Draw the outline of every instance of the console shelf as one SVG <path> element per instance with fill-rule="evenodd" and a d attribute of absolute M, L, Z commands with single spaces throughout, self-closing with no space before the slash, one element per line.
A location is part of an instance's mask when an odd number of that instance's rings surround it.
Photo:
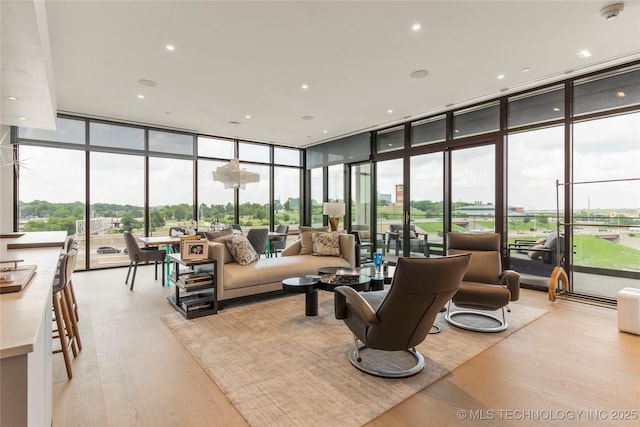
<path fill-rule="evenodd" d="M 175 285 L 175 294 L 169 295 L 167 299 L 171 305 L 187 319 L 191 319 L 218 313 L 217 292 L 217 261 L 208 259 L 195 261 L 196 260 L 183 260 L 179 254 L 169 254 L 168 257 L 171 261 L 173 270 L 169 276 L 169 280 Z"/>

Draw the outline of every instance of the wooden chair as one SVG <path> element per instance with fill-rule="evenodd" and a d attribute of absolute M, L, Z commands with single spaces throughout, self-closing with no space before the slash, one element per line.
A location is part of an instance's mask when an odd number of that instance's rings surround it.
<path fill-rule="evenodd" d="M 75 358 L 81 349 L 81 345 L 79 342 L 79 335 L 75 318 L 70 311 L 66 290 L 69 285 L 75 262 L 76 254 L 75 249 L 62 255 L 59 266 L 59 273 L 53 287 L 53 321 L 55 322 L 53 328 L 53 338 L 59 340 L 60 344 L 60 349 L 53 349 L 52 354 L 63 353 L 67 375 L 70 380 L 73 376 L 71 362 L 71 352 Z"/>

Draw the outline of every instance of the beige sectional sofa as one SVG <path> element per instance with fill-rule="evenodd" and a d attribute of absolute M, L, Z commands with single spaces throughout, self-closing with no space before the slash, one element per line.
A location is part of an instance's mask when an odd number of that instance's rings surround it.
<path fill-rule="evenodd" d="M 356 258 L 355 239 L 351 234 L 339 234 L 340 256 L 322 256 L 307 254 L 300 255 L 302 247 L 301 239 L 297 241 L 282 251 L 280 257 L 263 258 L 244 266 L 239 264 L 229 257 L 229 253 L 226 249 L 225 244 L 213 241 L 209 241 L 209 258 L 217 260 L 218 288 L 217 301 L 222 301 L 282 290 L 282 282 L 285 278 L 303 276 L 310 274 L 316 274 L 319 268 L 336 266 L 347 267 L 354 267 Z"/>

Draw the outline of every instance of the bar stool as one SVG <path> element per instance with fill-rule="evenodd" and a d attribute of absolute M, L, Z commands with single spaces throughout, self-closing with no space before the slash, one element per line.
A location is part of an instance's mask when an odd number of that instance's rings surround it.
<path fill-rule="evenodd" d="M 64 359 L 68 378 L 71 379 L 73 375 L 72 372 L 70 350 L 76 358 L 79 350 L 77 343 L 76 334 L 74 330 L 73 323 L 75 319 L 70 313 L 65 290 L 69 283 L 70 271 L 72 271 L 75 260 L 75 251 L 63 254 L 60 260 L 58 277 L 53 287 L 53 307 L 55 324 L 53 330 L 53 338 L 60 340 L 60 349 L 54 349 L 51 353 L 56 354 L 62 352 Z"/>
<path fill-rule="evenodd" d="M 70 279 L 68 285 L 67 293 L 70 297 L 71 304 L 70 305 L 70 311 L 72 311 L 74 315 L 76 324 L 79 320 L 78 307 L 76 297 L 73 285 L 73 283 Z M 66 243 L 65 250 L 68 254 L 73 249 L 76 253 L 74 257 L 73 267 L 73 271 L 75 271 L 75 262 L 79 248 L 79 241 L 73 238 L 69 238 Z"/>

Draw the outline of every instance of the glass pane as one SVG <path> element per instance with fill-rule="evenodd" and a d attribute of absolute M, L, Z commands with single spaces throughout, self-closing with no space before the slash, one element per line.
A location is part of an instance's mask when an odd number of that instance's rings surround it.
<path fill-rule="evenodd" d="M 640 181 L 630 181 L 625 179 L 640 177 L 640 113 L 635 113 L 574 124 L 574 175 L 576 183 L 573 187 L 573 202 L 572 223 L 578 224 L 572 230 L 574 248 L 573 263 L 573 292 L 615 298 L 618 291 L 625 287 L 636 287 L 640 276 L 640 234 L 636 231 L 640 225 L 637 212 L 640 205 Z M 614 182 L 597 182 L 607 180 L 621 180 Z"/>
<path fill-rule="evenodd" d="M 640 104 L 640 68 L 638 67 L 631 70 L 617 71 L 613 73 L 595 77 L 576 82 L 574 88 L 574 115 L 579 115 L 587 113 L 600 111 L 627 106 Z"/>
<path fill-rule="evenodd" d="M 102 268 L 128 265 L 129 261 L 128 256 L 124 252 L 125 245 L 123 237 L 123 231 L 130 231 L 137 237 L 144 236 L 144 157 L 140 156 L 93 152 L 90 156 L 91 227 L 90 254 L 90 268 Z"/>
<path fill-rule="evenodd" d="M 506 220 L 508 229 L 508 253 L 511 268 L 521 273 L 521 283 L 548 289 L 548 280 L 555 265 L 553 261 L 554 254 L 544 244 L 551 233 L 556 231 L 556 180 L 563 181 L 564 173 L 564 127 L 555 127 L 508 135 L 508 211 Z M 563 192 L 559 191 L 560 207 L 563 212 Z M 536 250 L 532 250 L 535 245 L 542 245 Z"/>
<path fill-rule="evenodd" d="M 270 228 L 269 216 L 271 204 L 269 197 L 270 180 L 269 179 L 269 166 L 264 166 L 252 164 L 244 164 L 240 163 L 240 168 L 246 168 L 248 172 L 260 173 L 260 182 L 247 184 L 246 188 L 239 190 L 239 222 L 245 233 L 247 229 L 254 227 L 261 228 L 265 227 Z"/>
<path fill-rule="evenodd" d="M 537 123 L 564 118 L 564 91 L 562 87 L 554 89 L 531 93 L 518 97 L 510 98 L 508 104 L 508 128 Z"/>
<path fill-rule="evenodd" d="M 463 111 L 455 113 L 454 118 L 454 138 L 460 138 L 499 130 L 499 105 L 497 102 L 489 105 L 478 108 Z"/>
<path fill-rule="evenodd" d="M 295 166 L 301 166 L 301 157 L 300 150 L 294 149 L 290 149 L 278 147 L 274 147 L 274 163 L 277 164 Z"/>
<path fill-rule="evenodd" d="M 24 166 L 20 168 L 19 183 L 19 231 L 66 231 L 68 236 L 72 236 L 78 240 L 80 245 L 79 253 L 76 262 L 76 269 L 85 269 L 85 258 L 86 250 L 84 229 L 85 221 L 85 156 L 84 151 L 69 150 L 21 145 L 19 151 L 21 161 Z"/>
<path fill-rule="evenodd" d="M 311 169 L 310 188 L 311 186 L 311 225 L 315 227 L 322 226 L 323 222 L 322 208 L 323 202 L 323 168 Z"/>
<path fill-rule="evenodd" d="M 432 255 L 431 251 L 433 248 L 433 254 L 442 254 L 443 232 L 443 219 L 444 215 L 443 202 L 443 153 L 434 153 L 419 156 L 415 156 L 410 159 L 411 175 L 411 210 L 410 214 L 412 223 L 415 227 L 414 234 L 410 236 L 410 256 L 424 257 Z"/>
<path fill-rule="evenodd" d="M 300 224 L 300 169 L 294 168 L 274 167 L 274 212 L 275 226 L 280 225 L 289 225 L 289 232 L 295 232 L 298 228 Z M 285 247 L 296 237 L 288 235 Z"/>
<path fill-rule="evenodd" d="M 110 124 L 90 122 L 90 145 L 118 148 L 141 150 L 145 150 L 144 129 L 135 127 L 121 126 Z"/>
<path fill-rule="evenodd" d="M 158 236 L 169 235 L 170 227 L 190 228 L 193 217 L 193 161 L 164 158 L 149 158 L 149 213 L 150 219 L 149 234 Z"/>
<path fill-rule="evenodd" d="M 85 144 L 86 139 L 85 130 L 85 121 L 65 118 L 56 118 L 56 130 L 48 130 L 20 127 L 18 129 L 18 138 L 25 139 L 70 143 L 75 144 Z"/>
<path fill-rule="evenodd" d="M 495 162 L 494 145 L 452 151 L 452 231 L 465 232 L 495 232 Z"/>
<path fill-rule="evenodd" d="M 270 163 L 270 147 L 267 145 L 253 144 L 240 142 L 239 145 L 239 156 L 240 160 L 257 162 L 264 163 Z"/>
<path fill-rule="evenodd" d="M 343 165 L 334 165 L 328 167 L 328 202 L 344 202 L 344 170 Z"/>
<path fill-rule="evenodd" d="M 359 233 L 361 244 L 360 254 L 361 258 L 361 263 L 370 261 L 372 259 L 373 245 L 377 244 L 381 250 L 384 245 L 383 238 L 383 233 L 379 241 L 372 234 L 371 207 L 372 182 L 371 177 L 371 165 L 367 162 L 366 164 L 354 165 L 351 168 L 351 195 L 352 199 L 351 204 L 351 230 Z"/>
<path fill-rule="evenodd" d="M 218 167 L 227 165 L 228 161 L 215 161 L 198 159 L 198 182 L 197 182 L 199 206 L 198 207 L 198 215 L 199 229 L 205 230 L 211 227 L 216 223 L 229 224 L 235 223 L 234 211 L 235 207 L 234 197 L 235 191 L 232 189 L 225 189 L 223 183 L 218 181 L 213 181 L 213 173 Z"/>
<path fill-rule="evenodd" d="M 446 137 L 446 119 L 444 116 L 413 123 L 411 127 L 411 146 L 415 146 L 444 141 Z"/>
<path fill-rule="evenodd" d="M 376 212 L 377 216 L 376 233 L 380 233 L 385 235 L 385 243 L 381 249 L 384 259 L 394 262 L 398 256 L 402 256 L 403 252 L 400 239 L 398 239 L 398 229 L 402 227 L 403 221 L 403 159 L 396 159 L 377 163 L 377 167 Z"/>
<path fill-rule="evenodd" d="M 151 130 L 149 132 L 149 151 L 175 154 L 192 155 L 194 154 L 194 139 L 193 135 L 173 132 L 166 132 Z"/>
<path fill-rule="evenodd" d="M 391 129 L 377 132 L 376 139 L 376 147 L 378 153 L 387 152 L 397 150 L 404 148 L 404 126 L 400 126 Z"/>
<path fill-rule="evenodd" d="M 210 137 L 198 136 L 197 140 L 198 146 L 198 156 L 228 159 L 234 159 L 234 152 L 235 142 L 231 140 L 219 139 Z"/>

